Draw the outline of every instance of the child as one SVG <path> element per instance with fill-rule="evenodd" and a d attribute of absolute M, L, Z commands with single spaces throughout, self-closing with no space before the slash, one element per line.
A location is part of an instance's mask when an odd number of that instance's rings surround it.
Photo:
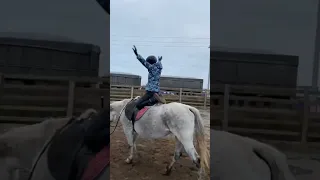
<path fill-rule="evenodd" d="M 162 61 L 162 56 L 158 57 L 158 61 L 157 58 L 154 56 L 148 56 L 146 60 L 140 55 L 139 55 L 135 46 L 134 45 L 133 50 L 137 58 L 141 63 L 141 64 L 147 68 L 148 72 L 148 82 L 146 86 L 146 92 L 142 97 L 138 99 L 136 103 L 136 107 L 140 110 L 141 109 L 150 102 L 150 99 L 153 98 L 153 97 L 155 93 L 159 93 L 160 89 L 160 78 L 162 70 L 162 66 L 161 59 Z"/>

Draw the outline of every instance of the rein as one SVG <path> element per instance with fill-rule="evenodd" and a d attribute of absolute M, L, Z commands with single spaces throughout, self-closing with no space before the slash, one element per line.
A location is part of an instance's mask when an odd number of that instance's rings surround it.
<path fill-rule="evenodd" d="M 73 117 L 68 121 L 68 122 L 59 129 L 50 137 L 49 138 L 46 142 L 42 148 L 42 149 L 38 154 L 36 157 L 35 161 L 34 161 L 30 172 L 28 178 L 28 180 L 31 180 L 32 176 L 33 178 L 33 173 L 37 165 L 37 164 L 41 157 L 49 146 L 53 140 L 53 138 L 56 134 L 60 133 L 64 130 L 71 124 L 77 120 Z"/>
<path fill-rule="evenodd" d="M 117 127 L 121 116 L 123 112 L 129 103 L 133 101 L 134 99 L 133 97 L 121 110 L 117 119 L 116 124 L 115 126 L 110 126 L 115 128 L 113 130 L 110 134 L 111 136 L 115 131 Z"/>

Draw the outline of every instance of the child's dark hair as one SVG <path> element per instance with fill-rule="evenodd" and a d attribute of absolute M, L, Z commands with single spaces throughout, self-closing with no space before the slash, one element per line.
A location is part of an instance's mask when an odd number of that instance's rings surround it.
<path fill-rule="evenodd" d="M 157 62 L 157 58 L 155 56 L 151 55 L 152 56 L 148 56 L 146 60 L 148 63 L 153 64 Z"/>

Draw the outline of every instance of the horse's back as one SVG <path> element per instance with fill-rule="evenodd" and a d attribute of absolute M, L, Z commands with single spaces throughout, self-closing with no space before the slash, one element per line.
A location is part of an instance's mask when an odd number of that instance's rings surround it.
<path fill-rule="evenodd" d="M 271 146 L 260 142 L 250 138 L 244 137 L 238 135 L 223 131 L 211 130 L 210 134 L 211 138 L 211 166 L 215 171 L 215 178 L 226 179 L 252 179 L 256 176 L 256 179 L 262 179 L 262 177 L 268 180 L 271 179 L 271 172 L 268 163 L 264 157 L 261 157 L 268 155 L 272 162 L 270 165 L 275 166 L 281 171 L 278 171 L 285 174 L 286 179 L 291 180 L 292 175 L 289 169 L 287 164 L 285 155 Z M 258 154 L 253 150 L 256 149 L 261 150 L 265 154 Z M 277 171 L 272 172 L 277 174 Z M 246 176 L 250 175 L 251 177 Z"/>

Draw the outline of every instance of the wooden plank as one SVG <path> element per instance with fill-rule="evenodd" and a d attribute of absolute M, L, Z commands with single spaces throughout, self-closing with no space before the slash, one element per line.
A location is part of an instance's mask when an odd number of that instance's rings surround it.
<path fill-rule="evenodd" d="M 261 92 L 275 94 L 275 95 L 282 94 L 290 94 L 294 93 L 294 95 L 297 91 L 296 89 L 290 88 L 276 88 L 268 86 L 256 86 L 238 85 L 231 85 L 231 87 L 230 87 L 232 92 L 238 90 L 240 90 L 246 92 Z"/>
<path fill-rule="evenodd" d="M 297 100 L 291 99 L 290 100 L 286 99 L 279 99 L 263 97 L 246 96 L 240 96 L 230 95 L 230 99 L 232 100 L 236 100 L 253 101 L 266 102 L 270 102 L 282 104 L 293 104 L 297 103 Z"/>
<path fill-rule="evenodd" d="M 316 132 L 309 132 L 308 134 L 308 138 L 320 138 L 320 133 Z"/>
<path fill-rule="evenodd" d="M 245 107 L 230 107 L 230 111 L 239 111 L 246 112 L 251 113 L 249 112 L 256 113 L 267 113 L 272 114 L 270 113 L 276 114 L 280 114 L 289 115 L 293 116 L 298 115 L 298 112 L 293 110 L 282 109 L 268 108 L 261 108 Z"/>
<path fill-rule="evenodd" d="M 112 96 L 116 96 L 120 95 L 120 96 L 122 95 L 126 95 L 130 96 L 130 93 L 124 92 L 120 92 L 114 93 L 116 92 L 110 92 L 111 97 Z M 139 93 L 134 92 L 134 95 Z"/>
<path fill-rule="evenodd" d="M 115 97 L 121 99 L 131 98 L 130 97 L 130 95 L 110 95 L 110 97 Z"/>
<path fill-rule="evenodd" d="M 16 106 L 4 105 L 0 105 L 0 109 L 5 110 L 14 110 L 31 111 L 66 111 L 66 108 L 55 107 L 51 107 L 35 106 Z"/>
<path fill-rule="evenodd" d="M 193 106 L 199 106 L 203 107 L 203 103 L 191 102 L 183 102 L 181 103 Z M 170 101 L 169 100 L 169 102 L 170 102 Z"/>
<path fill-rule="evenodd" d="M 94 77 L 83 77 L 67 76 L 63 77 L 59 76 L 40 76 L 36 75 L 20 74 L 5 74 L 4 78 L 16 79 L 27 80 L 37 80 L 56 81 L 65 81 L 67 82 L 71 80 L 77 82 L 90 82 L 94 83 L 101 82 L 108 82 L 110 81 L 109 78 L 99 77 L 98 78 Z"/>
<path fill-rule="evenodd" d="M 89 94 L 102 93 L 100 94 L 108 93 L 108 94 L 110 93 L 109 89 L 105 89 L 93 88 L 86 88 L 78 87 L 75 89 L 75 93 L 91 93 Z M 130 90 L 129 93 L 130 95 Z"/>
<path fill-rule="evenodd" d="M 44 96 L 31 96 L 15 95 L 7 95 L 1 98 L 4 100 L 11 100 L 28 101 L 67 101 L 66 98 L 67 97 L 60 97 Z"/>
<path fill-rule="evenodd" d="M 233 119 L 235 118 L 230 118 L 229 120 L 230 124 L 232 122 L 242 122 L 244 124 L 260 124 L 264 125 L 262 124 L 269 125 L 271 124 L 276 125 L 293 125 L 300 126 L 300 122 L 296 121 L 280 121 L 277 119 L 273 120 L 257 118 L 256 119 L 254 118 L 249 118 L 245 117 L 238 120 Z"/>
<path fill-rule="evenodd" d="M 4 89 L 12 89 L 29 90 L 46 91 L 62 91 L 67 90 L 67 87 L 61 86 L 57 86 L 51 85 L 53 86 L 49 85 L 51 86 L 43 85 L 29 85 L 13 84 L 5 84 L 4 87 Z"/>
<path fill-rule="evenodd" d="M 244 133 L 248 134 L 252 133 L 259 134 L 270 135 L 293 136 L 300 136 L 300 134 L 299 132 L 283 131 L 279 131 L 263 129 L 257 129 L 241 128 L 229 127 L 229 131 L 231 132 L 238 133 Z"/>
<path fill-rule="evenodd" d="M 31 117 L 24 117 L 8 116 L 0 116 L 0 123 L 18 123 L 25 124 L 34 123 L 38 123 L 43 121 L 47 118 Z"/>
<path fill-rule="evenodd" d="M 197 101 L 202 101 L 203 102 L 205 98 L 205 96 L 186 96 L 182 95 L 181 98 L 181 99 L 185 99 Z"/>

